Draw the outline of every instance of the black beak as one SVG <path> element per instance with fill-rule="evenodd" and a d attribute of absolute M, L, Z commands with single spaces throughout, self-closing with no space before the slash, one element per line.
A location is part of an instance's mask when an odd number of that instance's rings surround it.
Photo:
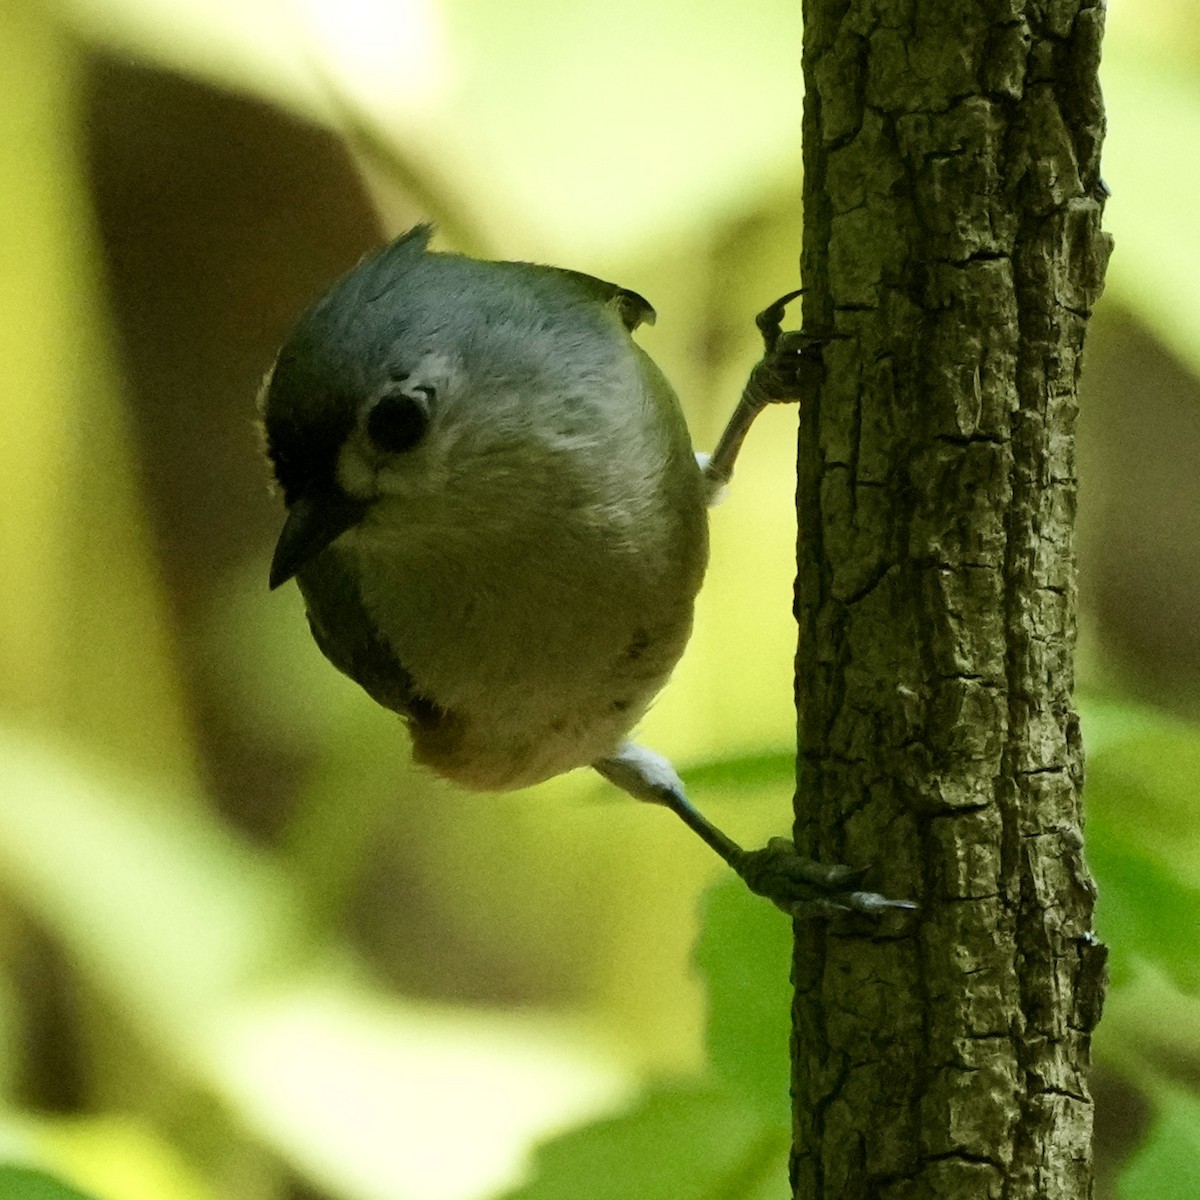
<path fill-rule="evenodd" d="M 334 541 L 339 535 L 359 522 L 366 512 L 366 502 L 351 498 L 339 491 L 333 490 L 299 498 L 289 506 L 287 517 L 276 545 L 270 569 L 269 585 L 272 590 L 290 579 L 308 562 Z"/>

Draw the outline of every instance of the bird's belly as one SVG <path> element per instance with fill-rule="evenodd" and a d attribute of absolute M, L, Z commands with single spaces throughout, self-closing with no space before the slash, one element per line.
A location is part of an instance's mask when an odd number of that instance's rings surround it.
<path fill-rule="evenodd" d="M 425 722 L 408 716 L 416 760 L 443 776 L 474 790 L 505 790 L 531 785 L 609 754 L 643 714 L 665 682 L 688 641 L 698 576 L 645 581 L 598 571 L 589 578 L 531 577 L 518 572 L 506 580 L 486 573 L 473 580 L 462 572 L 442 583 L 436 570 L 387 579 L 377 568 L 359 576 L 384 582 L 377 596 L 363 595 L 373 618 L 422 697 L 432 701 L 441 719 Z"/>
<path fill-rule="evenodd" d="M 515 642 L 516 653 L 497 656 L 465 686 L 452 680 L 423 686 L 451 716 L 439 729 L 411 723 L 415 758 L 440 774 L 471 789 L 504 790 L 531 785 L 608 755 L 644 713 L 665 682 L 687 641 L 691 623 L 690 601 L 670 622 L 659 622 L 651 629 L 628 614 L 616 614 L 602 637 L 595 622 L 583 622 L 572 630 L 569 622 L 546 621 L 537 636 Z M 463 650 L 475 639 L 462 637 Z M 477 644 L 473 654 L 487 660 Z M 420 682 L 424 677 L 419 667 L 413 673 Z"/>

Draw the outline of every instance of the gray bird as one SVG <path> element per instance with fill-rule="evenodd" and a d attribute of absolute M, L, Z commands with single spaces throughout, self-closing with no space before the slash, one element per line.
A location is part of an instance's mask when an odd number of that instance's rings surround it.
<path fill-rule="evenodd" d="M 857 888 L 862 872 L 803 860 L 785 838 L 747 853 L 693 809 L 667 759 L 627 739 L 683 653 L 708 556 L 707 507 L 728 480 L 746 430 L 765 403 L 798 398 L 812 348 L 778 332 L 787 296 L 759 317 L 768 346 L 713 456 L 695 456 L 676 394 L 631 333 L 655 313 L 640 295 L 578 272 L 527 263 L 485 261 L 428 250 L 430 228 L 419 225 L 349 272 L 304 314 L 279 354 L 259 398 L 267 451 L 288 512 L 271 564 L 270 587 L 297 578 L 315 641 L 330 662 L 407 723 L 416 761 L 470 790 L 501 791 L 524 787 L 589 764 L 635 798 L 668 806 L 752 886 L 791 913 L 908 907 Z"/>

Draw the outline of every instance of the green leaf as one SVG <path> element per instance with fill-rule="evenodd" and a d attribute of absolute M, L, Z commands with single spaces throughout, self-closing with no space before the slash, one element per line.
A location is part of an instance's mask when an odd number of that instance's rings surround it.
<path fill-rule="evenodd" d="M 1115 984 L 1127 979 L 1129 961 L 1135 954 L 1158 964 L 1184 991 L 1200 991 L 1200 964 L 1195 957 L 1196 930 L 1200 929 L 1200 890 L 1183 883 L 1168 864 L 1141 849 L 1116 832 L 1094 823 L 1088 842 L 1088 857 L 1098 882 L 1096 921 L 1101 937 L 1113 948 L 1111 973 Z"/>
<path fill-rule="evenodd" d="M 790 1144 L 789 1075 L 790 921 L 731 877 L 707 893 L 696 960 L 709 988 L 708 1049 L 715 1078 L 710 1082 L 664 1084 L 648 1089 L 627 1113 L 579 1129 L 546 1145 L 537 1156 L 534 1182 L 510 1196 L 510 1200 L 622 1200 L 634 1195 L 645 1200 L 778 1200 L 788 1196 L 787 1157 Z"/>
<path fill-rule="evenodd" d="M 1097 927 L 1113 948 L 1112 969 L 1115 982 L 1126 980 L 1131 962 L 1140 957 L 1154 964 L 1186 991 L 1200 990 L 1200 966 L 1195 959 L 1195 930 L 1200 928 L 1200 834 L 1194 818 L 1195 796 L 1200 783 L 1200 731 L 1194 725 L 1149 708 L 1108 702 L 1092 698 L 1083 709 L 1084 740 L 1089 750 L 1085 801 L 1089 820 L 1086 851 L 1098 882 Z"/>
<path fill-rule="evenodd" d="M 696 961 L 708 984 L 709 1008 L 707 1041 L 711 1065 L 719 1078 L 736 1093 L 784 1122 L 788 1122 L 790 1009 L 791 991 L 789 982 L 792 940 L 791 922 L 773 906 L 749 891 L 740 880 L 730 877 L 711 889 L 706 896 L 702 929 L 696 951 Z"/>
<path fill-rule="evenodd" d="M 1160 1110 L 1145 1144 L 1133 1156 L 1118 1180 L 1117 1193 L 1119 1200 L 1193 1200 L 1200 1192 L 1200 1100 L 1182 1091 L 1172 1090 L 1163 1095 Z"/>
<path fill-rule="evenodd" d="M 789 1195 L 787 1183 L 788 1125 L 767 1122 L 740 1097 L 716 1088 L 683 1084 L 660 1086 L 647 1091 L 629 1112 L 585 1127 L 547 1144 L 538 1154 L 535 1181 L 509 1195 L 507 1200 L 699 1200 L 782 1200 Z"/>
<path fill-rule="evenodd" d="M 1093 1044 L 1096 1061 L 1125 1079 L 1148 1097 L 1157 1097 L 1169 1086 L 1191 1086 L 1194 1076 L 1193 1064 L 1200 1060 L 1200 996 L 1184 994 L 1162 969 L 1140 958 L 1130 963 L 1107 997 L 1103 1019 L 1095 1032 Z"/>
<path fill-rule="evenodd" d="M 5 1200 L 96 1200 L 93 1196 L 87 1195 L 36 1169 L 12 1165 L 0 1165 L 0 1196 Z"/>
<path fill-rule="evenodd" d="M 697 763 L 686 768 L 683 773 L 689 790 L 701 791 L 714 790 L 744 790 L 766 788 L 777 789 L 784 798 L 794 790 L 795 772 L 795 750 L 765 750 L 760 752 L 729 756 Z"/>

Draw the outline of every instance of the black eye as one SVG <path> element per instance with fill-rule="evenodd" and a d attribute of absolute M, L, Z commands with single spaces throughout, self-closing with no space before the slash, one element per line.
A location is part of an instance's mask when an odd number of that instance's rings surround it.
<path fill-rule="evenodd" d="M 413 387 L 397 382 L 382 394 L 369 412 L 366 422 L 366 431 L 372 442 L 380 449 L 389 453 L 399 454 L 411 449 L 420 442 L 428 427 L 433 389 L 421 386 Z"/>

